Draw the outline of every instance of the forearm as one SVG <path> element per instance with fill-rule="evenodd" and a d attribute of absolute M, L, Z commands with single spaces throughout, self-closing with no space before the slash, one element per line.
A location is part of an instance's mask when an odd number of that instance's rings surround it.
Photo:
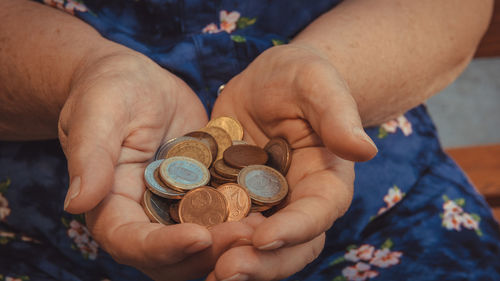
<path fill-rule="evenodd" d="M 29 139 L 52 138 L 57 137 L 57 122 L 60 111 L 70 91 L 72 81 L 80 69 L 94 58 L 109 52 L 116 46 L 102 38 L 93 28 L 74 17 L 52 8 L 28 1 L 0 1 L 0 17 L 2 21 L 0 28 L 0 138 L 9 140 L 18 139 Z"/>
<path fill-rule="evenodd" d="M 293 39 L 292 44 L 301 44 L 313 47 L 325 54 L 346 81 L 357 103 L 364 125 L 368 126 L 378 124 L 396 116 L 417 105 L 446 86 L 457 77 L 473 56 L 476 46 L 486 29 L 490 19 L 493 1 L 489 0 L 481 1 L 472 0 L 462 1 L 405 1 L 383 0 L 379 1 L 361 0 L 346 0 L 334 9 L 320 17 Z"/>

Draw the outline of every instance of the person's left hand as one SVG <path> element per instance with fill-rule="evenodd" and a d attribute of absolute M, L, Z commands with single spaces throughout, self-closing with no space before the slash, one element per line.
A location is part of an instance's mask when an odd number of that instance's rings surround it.
<path fill-rule="evenodd" d="M 254 214 L 247 221 L 254 227 L 253 246 L 234 247 L 225 252 L 219 259 L 213 272 L 208 276 L 207 280 L 272 280 L 284 278 L 298 271 L 317 257 L 321 251 L 324 243 L 324 232 L 331 227 L 334 221 L 345 213 L 352 199 L 354 175 L 353 162 L 370 160 L 377 152 L 375 145 L 365 133 L 354 101 L 347 86 L 332 64 L 317 51 L 305 46 L 286 45 L 272 48 L 263 53 L 242 72 L 227 84 L 215 104 L 212 117 L 231 116 L 240 121 L 245 131 L 245 140 L 262 147 L 273 137 L 280 136 L 286 138 L 293 148 L 291 165 L 287 175 L 290 191 L 287 205 L 269 218 Z"/>

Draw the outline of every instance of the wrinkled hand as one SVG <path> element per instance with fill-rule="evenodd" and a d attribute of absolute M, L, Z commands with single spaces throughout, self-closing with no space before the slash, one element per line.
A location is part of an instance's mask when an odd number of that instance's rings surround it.
<path fill-rule="evenodd" d="M 224 115 L 233 116 L 241 122 L 245 130 L 245 140 L 263 147 L 271 137 L 280 136 L 285 137 L 293 148 L 292 161 L 287 177 L 290 188 L 287 206 L 268 218 L 253 216 L 248 223 L 256 229 L 252 239 L 253 246 L 245 246 L 232 248 L 222 255 L 207 280 L 221 280 L 234 276 L 246 281 L 245 276 L 252 280 L 272 280 L 284 278 L 298 271 L 317 257 L 321 251 L 324 243 L 324 233 L 348 208 L 352 199 L 354 175 L 353 162 L 369 160 L 378 152 L 370 138 L 364 133 L 356 104 L 343 80 L 328 60 L 315 50 L 308 47 L 291 44 L 272 48 L 262 54 L 244 71 L 229 82 L 217 100 L 212 115 L 216 117 Z"/>
<path fill-rule="evenodd" d="M 253 231 L 251 227 L 242 223 L 226 223 L 208 230 L 204 227 L 193 224 L 184 224 L 168 226 L 150 222 L 140 204 L 145 188 L 143 180 L 144 169 L 162 141 L 202 127 L 208 122 L 205 110 L 196 96 L 186 84 L 145 57 L 133 52 L 119 52 L 112 55 L 104 56 L 84 67 L 74 78 L 70 91 L 70 95 L 61 112 L 59 126 L 60 141 L 67 157 L 71 184 L 65 203 L 65 209 L 72 213 L 86 212 L 87 224 L 93 236 L 106 251 L 118 262 L 135 266 L 156 280 L 184 280 L 202 276 L 211 271 L 219 255 L 232 245 L 248 244 Z"/>

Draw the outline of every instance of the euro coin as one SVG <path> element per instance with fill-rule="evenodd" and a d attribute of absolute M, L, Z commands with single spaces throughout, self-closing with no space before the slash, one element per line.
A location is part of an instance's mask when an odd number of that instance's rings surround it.
<path fill-rule="evenodd" d="M 223 194 L 211 187 L 203 186 L 189 191 L 181 200 L 179 206 L 179 215 L 181 223 L 195 223 L 203 226 L 210 227 L 226 221 L 229 213 L 228 204 Z"/>
<path fill-rule="evenodd" d="M 274 205 L 279 203 L 283 199 L 284 199 L 288 192 L 288 185 L 286 180 L 282 174 L 273 168 L 263 165 L 252 165 L 244 168 L 239 172 L 237 183 L 246 188 L 253 202 L 263 205 Z"/>
<path fill-rule="evenodd" d="M 163 198 L 154 194 L 148 190 L 146 190 L 143 196 L 142 206 L 146 214 L 152 222 L 157 223 L 161 223 L 167 225 L 175 224 L 175 221 L 172 220 L 169 214 L 169 205 L 171 202 L 170 200 Z"/>
<path fill-rule="evenodd" d="M 221 192 L 225 197 L 228 202 L 229 206 L 229 213 L 227 221 L 238 221 L 242 219 L 247 216 L 249 212 L 252 205 L 251 200 L 246 189 L 241 186 L 237 184 L 231 183 L 227 183 L 217 187 L 217 190 Z"/>
<path fill-rule="evenodd" d="M 195 138 L 187 136 L 182 136 L 176 138 L 170 139 L 161 145 L 160 146 L 157 150 L 154 157 L 154 160 L 165 159 L 168 151 L 169 151 L 172 146 L 181 141 L 187 140 L 191 140 L 195 139 Z"/>
<path fill-rule="evenodd" d="M 191 158 L 180 156 L 175 156 L 164 160 L 159 167 L 159 174 L 161 179 L 166 185 L 175 190 L 182 192 L 186 192 L 195 188 L 206 185 L 210 179 L 210 173 L 206 166 L 197 160 Z"/>
<path fill-rule="evenodd" d="M 179 212 L 179 201 L 177 201 L 170 204 L 169 208 L 169 212 L 171 219 L 177 223 L 180 223 Z"/>
<path fill-rule="evenodd" d="M 227 183 L 232 183 L 236 182 L 236 179 L 234 178 L 227 178 L 223 176 L 218 174 L 215 170 L 215 167 L 213 166 L 209 169 L 211 176 L 211 181 L 212 183 L 216 183 L 219 185 Z"/>
<path fill-rule="evenodd" d="M 269 157 L 267 165 L 279 171 L 284 175 L 286 175 L 290 166 L 292 157 L 291 148 L 288 142 L 285 139 L 278 137 L 273 138 L 265 145 L 264 150 L 268 153 Z"/>
<path fill-rule="evenodd" d="M 180 199 L 186 192 L 180 192 L 172 189 L 163 183 L 159 176 L 159 167 L 164 160 L 162 158 L 161 160 L 157 160 L 150 163 L 145 169 L 144 174 L 145 183 L 148 189 L 155 194 L 161 197 L 172 199 Z"/>
<path fill-rule="evenodd" d="M 256 145 L 234 145 L 228 148 L 224 151 L 223 156 L 224 162 L 233 167 L 241 169 L 247 166 L 252 165 L 264 165 L 268 160 L 268 156 L 266 152 L 261 148 Z"/>
<path fill-rule="evenodd" d="M 202 163 L 208 168 L 212 162 L 212 155 L 210 150 L 208 146 L 202 142 L 196 139 L 191 140 L 186 140 L 180 141 L 172 145 L 170 149 L 167 152 L 165 158 L 170 158 L 176 156 L 182 156 L 191 158 L 197 160 Z"/>
<path fill-rule="evenodd" d="M 216 161 L 213 165 L 215 172 L 219 175 L 223 177 L 236 180 L 239 173 L 241 169 L 236 168 L 226 165 L 223 159 L 221 159 Z"/>
<path fill-rule="evenodd" d="M 270 205 L 262 205 L 252 204 L 250 211 L 250 212 L 254 213 L 255 212 L 263 212 L 268 210 L 272 208 L 274 206 Z"/>
<path fill-rule="evenodd" d="M 239 121 L 233 118 L 226 116 L 222 116 L 214 119 L 208 122 L 207 127 L 219 127 L 225 130 L 230 136 L 232 140 L 242 140 L 243 138 L 243 130 L 242 126 Z"/>
<path fill-rule="evenodd" d="M 222 159 L 223 155 L 223 153 L 226 149 L 232 145 L 232 141 L 230 136 L 224 129 L 217 127 L 207 127 L 209 126 L 199 129 L 199 131 L 202 131 L 207 133 L 211 135 L 216 141 L 218 150 L 216 160 L 221 159 Z"/>
<path fill-rule="evenodd" d="M 211 152 L 212 156 L 212 163 L 216 160 L 218 148 L 217 147 L 217 143 L 215 139 L 211 135 L 206 132 L 200 131 L 192 131 L 184 136 L 196 138 L 206 144 L 209 148 Z"/>

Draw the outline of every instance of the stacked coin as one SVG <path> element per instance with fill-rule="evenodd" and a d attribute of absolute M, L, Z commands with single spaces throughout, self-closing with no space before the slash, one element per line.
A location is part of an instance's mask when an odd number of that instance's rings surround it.
<path fill-rule="evenodd" d="M 147 188 L 143 198 L 142 205 L 151 221 L 167 224 L 190 222 L 209 227 L 227 221 L 237 221 L 247 216 L 249 212 L 260 212 L 265 211 L 281 203 L 288 193 L 288 186 L 285 176 L 291 163 L 291 150 L 287 141 L 281 138 L 272 138 L 263 149 L 257 146 L 248 144 L 243 141 L 243 128 L 238 121 L 230 117 L 220 117 L 210 121 L 206 127 L 177 138 L 171 139 L 159 147 L 154 160 L 145 168 L 144 177 Z"/>

